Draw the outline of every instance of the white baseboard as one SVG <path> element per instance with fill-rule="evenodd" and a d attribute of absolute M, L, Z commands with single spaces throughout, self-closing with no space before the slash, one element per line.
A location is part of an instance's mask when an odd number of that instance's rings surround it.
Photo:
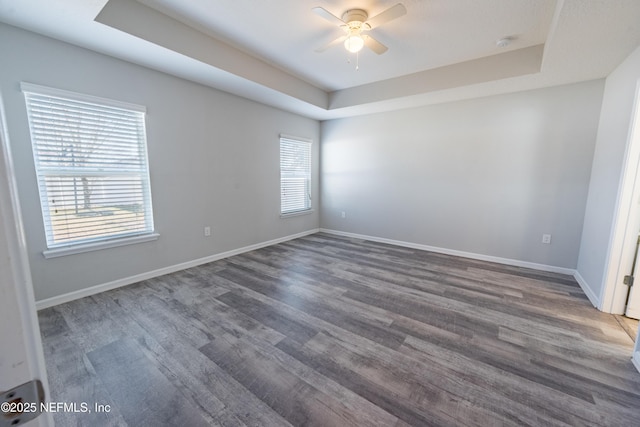
<path fill-rule="evenodd" d="M 575 278 L 584 292 L 595 307 L 599 307 L 599 301 L 595 294 L 576 270 L 566 268 L 485 255 L 395 240 L 378 237 L 321 228 L 307 231 L 251 245 L 225 252 L 143 273 L 45 299 L 36 301 L 36 309 L 40 310 L 117 288 L 211 262 L 280 243 L 319 232 L 395 245 L 405 247 L 467 258 L 544 271 L 570 275 Z"/>
<path fill-rule="evenodd" d="M 576 272 L 575 270 L 574 277 L 589 300 L 593 306 L 599 310 L 601 310 L 601 302 L 599 298 L 594 291 L 593 291 L 588 283 L 580 274 L 577 270 Z"/>
<path fill-rule="evenodd" d="M 186 269 L 233 256 L 298 238 L 319 232 L 319 229 L 313 229 L 307 231 L 259 243 L 247 246 L 202 258 L 178 264 L 143 273 L 102 284 L 45 299 L 36 301 L 36 309 L 40 310 L 89 296 L 135 283 Z"/>
<path fill-rule="evenodd" d="M 632 357 L 632 362 L 633 364 L 640 373 L 640 350 L 636 351 L 635 351 Z"/>
<path fill-rule="evenodd" d="M 414 243 L 372 236 L 351 233 L 335 230 L 321 228 L 320 231 L 321 232 L 347 237 L 384 243 L 399 246 L 456 256 L 472 259 L 498 263 L 507 265 L 563 274 L 574 276 L 576 271 L 572 269 L 529 262 L 486 255 L 437 247 Z"/>

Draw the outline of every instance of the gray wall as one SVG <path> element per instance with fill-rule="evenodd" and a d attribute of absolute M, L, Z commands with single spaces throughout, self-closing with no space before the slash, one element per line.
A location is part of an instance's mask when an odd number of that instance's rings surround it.
<path fill-rule="evenodd" d="M 40 300 L 227 251 L 317 228 L 319 224 L 318 210 L 312 214 L 283 219 L 279 218 L 279 133 L 285 133 L 313 139 L 313 194 L 318 195 L 319 122 L 308 119 L 57 41 L 0 24 L 0 89 L 6 109 L 7 125 L 15 163 L 36 299 Z M 46 247 L 34 168 L 24 99 L 18 85 L 22 81 L 138 104 L 147 106 L 147 128 L 153 203 L 156 229 L 161 235 L 158 241 L 45 260 L 41 253 Z M 207 239 L 203 236 L 203 225 L 212 226 L 213 236 Z"/>
<path fill-rule="evenodd" d="M 577 270 L 596 297 L 601 297 L 607 265 L 609 248 L 623 164 L 630 128 L 637 85 L 640 78 L 640 48 L 638 48 L 607 77 L 604 92 L 588 198 L 585 214 L 584 227 Z"/>
<path fill-rule="evenodd" d="M 322 191 L 321 227 L 471 253 L 572 269 L 576 267 L 604 82 L 600 80 L 584 83 L 353 118 L 325 121 L 321 125 L 322 148 L 321 169 Z M 542 233 L 550 233 L 553 237 L 551 245 L 541 244 Z"/>

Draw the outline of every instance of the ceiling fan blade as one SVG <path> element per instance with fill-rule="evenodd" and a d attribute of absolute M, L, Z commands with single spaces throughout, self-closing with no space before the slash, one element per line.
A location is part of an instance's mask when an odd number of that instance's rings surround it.
<path fill-rule="evenodd" d="M 377 27 L 385 23 L 398 18 L 406 14 L 407 12 L 406 8 L 401 2 L 395 5 L 366 21 L 365 25 L 366 24 L 372 29 Z"/>
<path fill-rule="evenodd" d="M 370 49 L 377 54 L 380 55 L 386 52 L 388 49 L 387 47 L 369 35 L 363 35 L 364 41 L 364 45 Z"/>
<path fill-rule="evenodd" d="M 332 47 L 336 46 L 336 45 L 340 44 L 346 40 L 348 36 L 347 35 L 343 35 L 343 36 L 337 38 L 326 45 L 322 47 L 315 49 L 315 52 L 320 53 L 321 53 Z"/>
<path fill-rule="evenodd" d="M 312 10 L 315 14 L 319 16 L 336 25 L 341 26 L 346 24 L 343 20 L 334 15 L 325 9 L 321 7 L 316 7 L 312 8 Z"/>

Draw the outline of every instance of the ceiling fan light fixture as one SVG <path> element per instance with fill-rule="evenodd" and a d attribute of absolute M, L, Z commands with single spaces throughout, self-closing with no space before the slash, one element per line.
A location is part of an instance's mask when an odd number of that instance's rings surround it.
<path fill-rule="evenodd" d="M 364 46 L 364 40 L 362 36 L 358 34 L 352 34 L 345 40 L 344 45 L 347 51 L 352 53 L 356 53 L 360 51 Z"/>
<path fill-rule="evenodd" d="M 380 56 L 389 49 L 366 32 L 372 30 L 381 25 L 405 15 L 407 11 L 405 7 L 402 3 L 398 3 L 369 19 L 367 11 L 360 9 L 351 9 L 344 12 L 341 18 L 321 7 L 316 7 L 312 8 L 313 13 L 329 21 L 343 30 L 345 34 L 335 39 L 324 47 L 316 49 L 316 52 L 322 52 L 329 48 L 343 43 L 346 50 L 351 53 L 357 53 L 365 46 Z"/>

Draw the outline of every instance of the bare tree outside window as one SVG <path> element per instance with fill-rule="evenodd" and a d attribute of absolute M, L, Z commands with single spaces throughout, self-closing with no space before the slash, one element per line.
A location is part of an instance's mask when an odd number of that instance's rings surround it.
<path fill-rule="evenodd" d="M 25 90 L 45 225 L 49 247 L 76 242 L 83 242 L 150 232 L 153 230 L 144 123 L 144 112 L 96 102 L 53 95 L 49 92 L 61 92 L 51 89 L 40 93 Z"/>

